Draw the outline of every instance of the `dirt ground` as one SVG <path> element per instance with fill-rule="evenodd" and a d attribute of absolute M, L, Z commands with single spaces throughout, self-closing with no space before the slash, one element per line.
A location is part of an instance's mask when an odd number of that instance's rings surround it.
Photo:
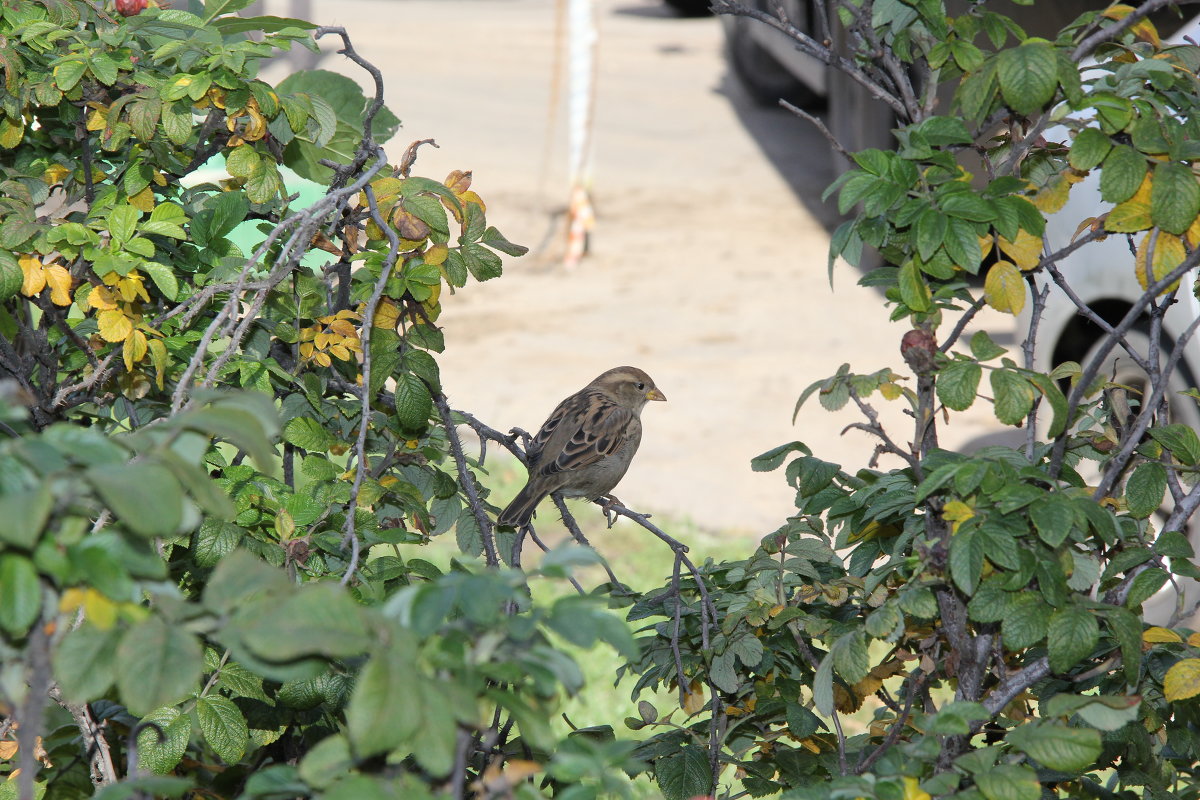
<path fill-rule="evenodd" d="M 830 288 L 825 257 L 834 219 L 819 197 L 834 175 L 827 146 L 814 130 L 783 110 L 755 108 L 726 69 L 719 20 L 679 18 L 657 0 L 595 0 L 599 59 L 595 109 L 593 187 L 596 217 L 589 256 L 573 271 L 561 267 L 561 215 L 566 199 L 565 96 L 555 91 L 556 0 L 314 0 L 311 18 L 321 23 L 346 25 L 359 52 L 384 70 L 389 106 L 404 124 L 389 148 L 395 161 L 409 141 L 434 137 L 441 149 L 424 148 L 414 173 L 440 178 L 453 169 L 471 169 L 493 225 L 534 252 L 522 259 L 506 259 L 505 277 L 444 297 L 447 352 L 439 359 L 450 402 L 504 431 L 515 425 L 534 431 L 558 401 L 609 367 L 630 363 L 649 371 L 670 401 L 646 408 L 644 444 L 617 493 L 632 508 L 688 515 L 705 528 L 762 535 L 777 526 L 793 508 L 793 495 L 779 474 L 753 474 L 748 463 L 754 455 L 795 438 L 804 441 L 819 456 L 853 470 L 866 465 L 875 444 L 867 434 L 841 429 L 860 418 L 849 410 L 830 415 L 813 401 L 791 422 L 796 398 L 812 381 L 832 375 L 844 361 L 862 373 L 888 366 L 908 374 L 897 348 L 906 326 L 889 322 L 879 293 L 856 286 L 858 271 L 841 264 Z M 952 447 L 1001 430 L 980 405 L 943 427 L 943 445 Z M 897 441 L 912 438 L 899 404 L 873 399 Z M 1012 321 L 997 315 L 982 321 L 1002 343 L 1011 343 Z M 335 56 L 321 65 L 356 74 Z"/>

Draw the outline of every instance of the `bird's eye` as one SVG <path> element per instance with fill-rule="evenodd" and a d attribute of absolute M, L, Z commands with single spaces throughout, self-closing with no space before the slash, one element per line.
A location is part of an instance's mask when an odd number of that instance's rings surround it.
<path fill-rule="evenodd" d="M 635 386 L 637 390 L 642 391 L 646 388 L 644 383 L 642 382 L 636 382 Z"/>

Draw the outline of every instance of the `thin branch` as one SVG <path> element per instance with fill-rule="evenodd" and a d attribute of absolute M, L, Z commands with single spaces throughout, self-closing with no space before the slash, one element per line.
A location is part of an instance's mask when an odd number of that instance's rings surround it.
<path fill-rule="evenodd" d="M 50 687 L 48 694 L 53 700 L 70 713 L 80 732 L 90 769 L 91 779 L 94 786 L 99 788 L 117 782 L 118 778 L 111 756 L 110 747 L 101 727 L 96 723 L 87 704 L 76 704 L 67 702 L 63 696 L 59 687 L 55 684 Z"/>
<path fill-rule="evenodd" d="M 453 458 L 455 462 L 460 484 L 467 497 L 469 506 L 479 528 L 484 545 L 487 564 L 494 567 L 500 564 L 493 539 L 492 522 L 485 512 L 482 500 L 479 496 L 468 468 L 461 441 L 456 432 L 451 410 L 444 395 L 440 392 L 434 395 L 434 400 L 448 437 Z"/>

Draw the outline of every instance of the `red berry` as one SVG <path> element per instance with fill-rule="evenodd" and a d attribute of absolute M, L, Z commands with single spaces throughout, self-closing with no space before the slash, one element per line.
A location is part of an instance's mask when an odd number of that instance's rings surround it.
<path fill-rule="evenodd" d="M 116 8 L 117 12 L 126 17 L 137 15 L 147 7 L 147 0 L 116 0 Z"/>

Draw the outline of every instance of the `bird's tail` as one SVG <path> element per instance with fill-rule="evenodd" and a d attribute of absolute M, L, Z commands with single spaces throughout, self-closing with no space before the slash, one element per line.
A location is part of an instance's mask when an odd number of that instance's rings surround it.
<path fill-rule="evenodd" d="M 501 512 L 497 518 L 497 525 L 519 528 L 528 524 L 538 503 L 543 499 L 546 493 L 534 490 L 527 484 L 517 495 Z"/>

